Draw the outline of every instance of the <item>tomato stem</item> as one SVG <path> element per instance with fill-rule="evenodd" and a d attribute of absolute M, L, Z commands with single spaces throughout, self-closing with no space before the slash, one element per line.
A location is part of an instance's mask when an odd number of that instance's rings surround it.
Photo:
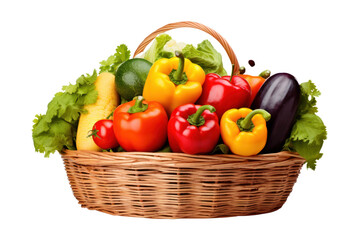
<path fill-rule="evenodd" d="M 87 138 L 90 137 L 95 136 L 93 137 L 97 138 L 95 137 L 100 138 L 97 133 L 100 131 L 96 129 L 92 129 L 94 130 L 90 130 L 88 133 Z"/>

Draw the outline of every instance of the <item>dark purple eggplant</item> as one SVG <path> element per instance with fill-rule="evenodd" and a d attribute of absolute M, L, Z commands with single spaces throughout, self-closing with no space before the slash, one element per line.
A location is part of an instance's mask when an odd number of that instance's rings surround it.
<path fill-rule="evenodd" d="M 268 136 L 266 145 L 262 151 L 262 153 L 272 153 L 281 151 L 286 140 L 289 136 L 295 119 L 300 97 L 300 87 L 295 77 L 287 73 L 279 73 L 273 75 L 265 81 L 253 101 L 251 109 L 263 109 L 267 111 L 271 114 L 271 119 L 267 122 Z"/>

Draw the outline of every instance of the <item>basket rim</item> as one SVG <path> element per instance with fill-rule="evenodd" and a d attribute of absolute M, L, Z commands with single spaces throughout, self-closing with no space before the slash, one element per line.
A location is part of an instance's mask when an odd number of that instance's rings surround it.
<path fill-rule="evenodd" d="M 237 167 L 239 164 L 246 165 L 250 168 L 253 166 L 265 165 L 272 166 L 280 166 L 289 165 L 289 161 L 291 162 L 304 164 L 307 161 L 297 153 L 293 152 L 285 151 L 274 153 L 261 154 L 250 156 L 241 156 L 233 154 L 194 155 L 182 153 L 164 152 L 100 152 L 84 150 L 72 150 L 64 149 L 60 154 L 63 159 L 69 160 L 77 164 L 96 166 L 125 165 L 129 166 L 142 165 L 153 165 L 179 167 L 193 167 L 197 168 L 213 166 L 219 167 L 220 165 Z"/>

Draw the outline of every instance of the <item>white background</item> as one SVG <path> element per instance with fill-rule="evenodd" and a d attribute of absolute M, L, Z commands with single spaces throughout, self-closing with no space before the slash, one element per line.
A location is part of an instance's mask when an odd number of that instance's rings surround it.
<path fill-rule="evenodd" d="M 0 219 L 0 239 L 227 239 L 328 239 L 360 239 L 359 220 L 360 209 L 359 184 L 360 158 L 358 154 L 359 146 L 360 49 L 359 26 L 360 18 L 356 1 L 243 1 L 143 1 L 1 1 L 0 10 L 1 126 Z M 328 128 L 328 138 L 323 147 L 324 157 L 319 161 L 316 171 L 308 170 L 304 167 L 292 192 L 284 206 L 276 212 L 257 216 L 199 220 L 155 220 L 113 216 L 81 208 L 71 191 L 60 155 L 56 154 L 47 159 L 33 149 L 31 134 L 32 124 L 35 114 L 45 113 L 47 104 L 62 86 L 75 81 L 77 77 L 99 67 L 99 62 L 111 55 L 119 43 L 126 43 L 133 52 L 145 36 L 166 23 L 187 20 L 200 22 L 218 31 L 232 46 L 241 64 L 246 66 L 249 74 L 257 74 L 268 67 L 274 73 L 282 71 L 292 73 L 301 82 L 312 79 L 323 93 L 318 102 L 319 112 Z M 169 32 L 177 40 L 195 44 L 207 38 L 222 53 L 226 68 L 230 71 L 230 63 L 221 47 L 209 36 L 197 30 L 181 29 Z M 251 69 L 246 62 L 253 58 L 257 65 Z"/>

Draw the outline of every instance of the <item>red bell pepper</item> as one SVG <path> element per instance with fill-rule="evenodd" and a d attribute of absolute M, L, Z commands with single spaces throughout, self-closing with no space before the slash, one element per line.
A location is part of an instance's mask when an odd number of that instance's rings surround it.
<path fill-rule="evenodd" d="M 250 107 L 251 92 L 251 88 L 248 82 L 244 79 L 239 76 L 234 75 L 221 77 L 217 74 L 213 73 L 210 73 L 206 75 L 202 93 L 196 104 L 203 105 L 211 105 L 215 107 L 218 118 L 221 119 L 221 116 L 228 110 L 234 108 L 238 109 L 244 107 Z"/>
<path fill-rule="evenodd" d="M 139 96 L 137 99 L 123 104 L 119 106 L 115 109 L 113 117 L 114 131 L 117 140 L 122 148 L 127 151 L 139 151 L 150 152 L 159 150 L 165 143 L 167 138 L 167 124 L 168 118 L 165 110 L 160 103 L 153 101 L 145 102 L 143 97 Z"/>
<path fill-rule="evenodd" d="M 173 152 L 183 152 L 189 154 L 203 154 L 212 152 L 218 142 L 220 135 L 220 129 L 217 115 L 214 113 L 215 109 L 213 106 L 207 105 L 202 106 L 191 104 L 185 104 L 176 108 L 171 115 L 168 125 L 168 138 L 170 147 Z"/>

